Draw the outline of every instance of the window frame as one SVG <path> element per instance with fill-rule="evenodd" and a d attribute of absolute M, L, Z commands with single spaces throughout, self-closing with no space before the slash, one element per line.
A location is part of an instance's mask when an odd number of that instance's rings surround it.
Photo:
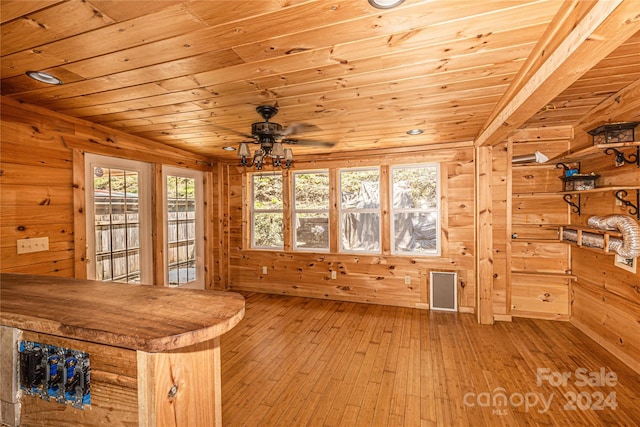
<path fill-rule="evenodd" d="M 285 206 L 286 204 L 284 199 L 285 195 L 284 192 L 285 178 L 282 172 L 277 173 L 273 172 L 256 172 L 249 174 L 250 197 L 249 212 L 250 240 L 249 244 L 251 250 L 284 251 L 285 245 L 286 245 L 285 238 Z M 255 243 L 256 232 L 255 234 L 255 219 L 256 213 L 280 213 L 282 216 L 282 246 L 257 246 Z M 282 207 L 279 209 L 255 209 L 255 187 L 254 178 L 260 176 L 279 176 L 281 180 L 282 194 Z"/>
<path fill-rule="evenodd" d="M 337 174 L 338 178 L 337 187 L 338 223 L 338 253 L 361 254 L 382 254 L 383 248 L 383 213 L 382 204 L 383 200 L 381 188 L 383 175 L 381 166 L 368 166 L 364 167 L 359 167 L 337 168 Z M 378 171 L 378 190 L 379 194 L 378 207 L 376 208 L 348 209 L 343 208 L 342 195 L 342 172 L 355 172 L 358 171 Z M 345 249 L 343 245 L 343 225 L 342 216 L 344 212 L 365 213 L 374 213 L 378 215 L 378 250 L 353 250 Z"/>
<path fill-rule="evenodd" d="M 139 242 L 140 284 L 152 284 L 154 275 L 152 233 L 152 196 L 153 188 L 152 181 L 151 164 L 144 162 L 107 156 L 95 154 L 85 153 L 85 175 L 86 189 L 85 193 L 86 229 L 87 262 L 86 267 L 87 279 L 96 280 L 96 273 L 95 208 L 94 173 L 94 167 L 133 171 L 138 173 L 138 204 Z"/>
<path fill-rule="evenodd" d="M 174 176 L 194 179 L 195 183 L 195 239 L 196 261 L 196 280 L 189 282 L 185 284 L 171 287 L 175 288 L 204 289 L 205 283 L 205 279 L 204 262 L 205 258 L 204 234 L 204 174 L 200 171 L 170 166 L 162 166 L 162 206 L 163 216 L 162 220 L 163 234 L 163 265 L 164 285 L 169 288 L 169 252 L 168 219 L 168 198 L 167 177 Z"/>
<path fill-rule="evenodd" d="M 442 187 L 440 171 L 440 163 L 434 162 L 428 163 L 396 164 L 390 166 L 389 175 L 389 222 L 390 234 L 389 232 L 390 253 L 395 256 L 415 256 L 438 257 L 442 255 L 442 226 L 441 195 Z M 394 171 L 398 169 L 417 168 L 428 168 L 435 167 L 436 206 L 428 208 L 395 208 L 393 205 L 394 195 Z M 436 239 L 436 248 L 434 252 L 404 251 L 400 252 L 396 250 L 395 239 L 395 213 L 435 213 L 436 229 L 435 233 Z"/>
<path fill-rule="evenodd" d="M 291 187 L 292 209 L 291 221 L 292 239 L 292 247 L 294 251 L 305 252 L 313 252 L 328 253 L 331 249 L 331 234 L 332 230 L 331 223 L 331 185 L 330 183 L 331 177 L 329 169 L 314 169 L 308 170 L 293 171 L 291 174 L 292 183 Z M 328 196 L 326 209 L 298 209 L 296 202 L 296 175 L 326 174 L 327 178 Z M 326 213 L 327 219 L 327 244 L 326 248 L 315 248 L 297 247 L 297 230 L 296 223 L 298 213 L 317 214 L 321 214 Z"/>

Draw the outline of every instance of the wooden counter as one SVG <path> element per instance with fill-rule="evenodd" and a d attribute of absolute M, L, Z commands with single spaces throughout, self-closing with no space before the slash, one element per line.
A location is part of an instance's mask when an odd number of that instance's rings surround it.
<path fill-rule="evenodd" d="M 19 339 L 71 348 L 91 354 L 91 405 L 83 410 L 29 396 L 23 396 L 20 416 L 22 425 L 142 425 L 146 426 L 199 425 L 221 425 L 220 372 L 220 336 L 238 323 L 244 315 L 244 297 L 235 293 L 163 288 L 159 287 L 18 274 L 0 274 L 0 323 L 2 327 L 2 361 L 16 358 L 16 344 L 5 345 Z M 2 362 L 2 419 L 10 418 L 11 402 L 6 399 L 13 398 L 16 409 L 15 385 L 7 384 L 17 366 Z"/>

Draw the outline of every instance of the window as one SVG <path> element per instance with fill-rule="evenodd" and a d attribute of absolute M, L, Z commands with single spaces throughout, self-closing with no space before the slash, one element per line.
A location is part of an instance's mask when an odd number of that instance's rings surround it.
<path fill-rule="evenodd" d="M 379 253 L 381 248 L 380 237 L 380 171 L 378 167 L 369 169 L 350 169 L 340 170 L 340 207 L 339 211 L 340 235 L 340 250 L 347 252 Z"/>
<path fill-rule="evenodd" d="M 152 277 L 150 210 L 151 202 L 150 185 L 150 166 L 145 163 L 86 154 L 87 210 L 87 257 L 89 261 L 87 265 L 87 277 L 96 280 L 135 283 L 151 283 Z"/>
<path fill-rule="evenodd" d="M 294 234 L 294 249 L 305 250 L 329 251 L 329 175 L 328 171 L 319 171 L 315 172 L 293 172 L 294 204 L 293 208 Z"/>
<path fill-rule="evenodd" d="M 204 275 L 203 254 L 204 250 L 203 231 L 203 199 L 202 176 L 201 172 L 169 167 L 163 167 L 163 190 L 165 202 L 164 218 L 165 274 L 165 283 L 171 287 L 177 287 L 204 288 Z"/>
<path fill-rule="evenodd" d="M 439 168 L 437 164 L 422 164 L 424 165 L 395 166 L 391 168 L 391 221 L 392 253 L 399 254 L 410 254 L 439 255 L 440 251 L 439 196 Z"/>
<path fill-rule="evenodd" d="M 266 172 L 250 174 L 248 183 L 250 192 L 249 219 L 251 226 L 250 247 L 255 249 L 288 250 L 300 251 L 380 254 L 385 247 L 394 255 L 440 256 L 442 243 L 440 203 L 440 165 L 433 163 L 377 167 L 364 167 L 337 169 L 335 188 L 331 181 L 334 171 L 330 169 L 291 171 L 286 175 Z M 385 176 L 385 181 L 381 182 L 381 176 Z"/>
<path fill-rule="evenodd" d="M 268 174 L 251 174 L 251 192 L 252 196 L 251 209 L 252 238 L 251 243 L 251 248 L 270 249 L 283 249 L 284 245 L 283 230 L 283 198 L 282 175 Z"/>

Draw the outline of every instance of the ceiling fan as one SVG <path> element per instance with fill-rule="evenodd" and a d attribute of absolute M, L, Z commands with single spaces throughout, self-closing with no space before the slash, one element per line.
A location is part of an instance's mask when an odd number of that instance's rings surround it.
<path fill-rule="evenodd" d="M 240 143 L 237 156 L 241 157 L 241 165 L 246 166 L 255 165 L 256 169 L 261 170 L 266 158 L 271 157 L 274 166 L 278 166 L 286 168 L 290 168 L 293 161 L 293 152 L 291 148 L 284 148 L 282 144 L 301 144 L 323 146 L 332 146 L 334 143 L 321 141 L 298 139 L 290 138 L 289 136 L 303 131 L 314 130 L 318 129 L 315 125 L 300 123 L 293 124 L 284 129 L 279 123 L 271 122 L 270 119 L 276 115 L 278 111 L 277 106 L 265 105 L 256 106 L 256 112 L 261 115 L 264 121 L 253 123 L 251 127 L 251 135 L 242 135 L 253 140 Z M 252 156 L 248 143 L 259 144 L 259 149 L 255 150 L 252 162 L 246 159 Z"/>

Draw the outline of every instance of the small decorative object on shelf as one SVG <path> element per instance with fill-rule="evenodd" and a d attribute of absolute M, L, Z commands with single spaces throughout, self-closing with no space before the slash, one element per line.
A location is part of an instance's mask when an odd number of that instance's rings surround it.
<path fill-rule="evenodd" d="M 596 181 L 599 176 L 593 173 L 589 174 L 574 174 L 569 176 L 561 177 L 564 182 L 564 191 L 581 191 L 595 189 L 596 187 Z"/>
<path fill-rule="evenodd" d="M 577 169 L 571 167 L 564 163 L 557 163 L 556 166 L 557 170 L 559 168 L 563 168 L 565 172 L 565 177 L 569 177 L 580 173 L 579 166 Z"/>
<path fill-rule="evenodd" d="M 593 145 L 613 143 L 635 142 L 634 129 L 640 122 L 625 122 L 623 123 L 618 123 L 606 124 L 596 128 L 588 132 L 593 138 Z"/>

